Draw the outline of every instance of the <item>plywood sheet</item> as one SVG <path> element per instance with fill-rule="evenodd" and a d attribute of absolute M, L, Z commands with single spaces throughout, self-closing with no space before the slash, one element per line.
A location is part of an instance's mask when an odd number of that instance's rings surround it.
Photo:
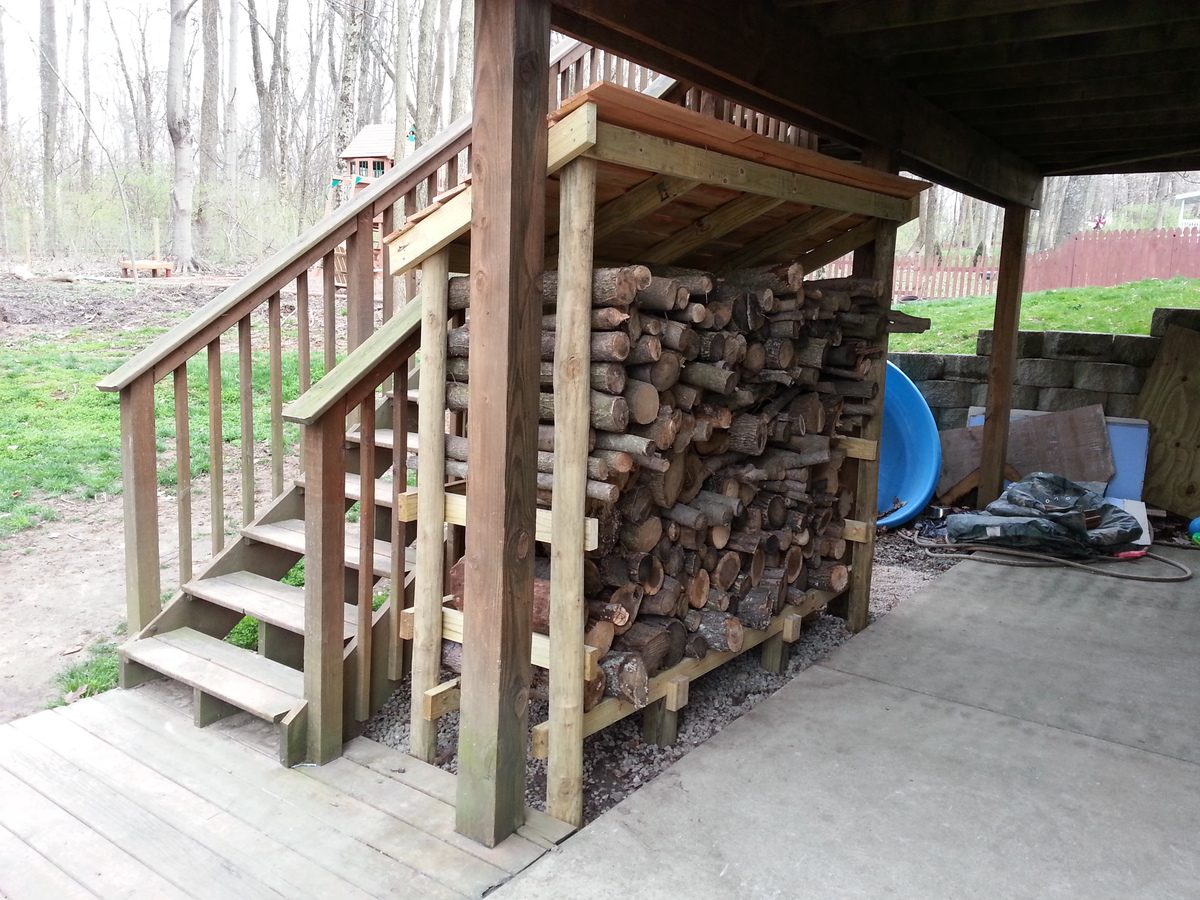
<path fill-rule="evenodd" d="M 1150 443 L 1143 497 L 1148 503 L 1190 518 L 1200 515 L 1200 370 L 1196 367 L 1200 354 L 1200 332 L 1173 326 L 1168 329 L 1157 357 L 1139 398 L 1135 415 L 1150 422 Z"/>
<path fill-rule="evenodd" d="M 1076 482 L 1109 482 L 1115 471 L 1103 409 L 1099 404 L 1010 422 L 1007 462 L 1023 476 L 1038 471 L 1055 473 Z M 943 467 L 937 490 L 939 497 L 979 466 L 983 426 L 968 427 L 940 432 L 943 454 Z"/>

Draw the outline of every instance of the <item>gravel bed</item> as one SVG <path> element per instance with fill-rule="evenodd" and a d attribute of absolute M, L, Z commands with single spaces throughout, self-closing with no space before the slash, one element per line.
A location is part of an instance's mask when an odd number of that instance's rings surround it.
<path fill-rule="evenodd" d="M 784 674 L 774 675 L 761 669 L 756 651 L 748 652 L 690 684 L 688 705 L 679 713 L 678 741 L 664 748 L 641 741 L 639 716 L 629 717 L 584 740 L 584 816 L 590 822 L 662 772 L 677 760 L 762 701 L 851 637 L 840 619 L 822 613 L 805 624 L 801 638 L 791 646 L 790 661 Z M 933 560 L 899 533 L 880 534 L 877 544 L 869 617 L 872 622 L 889 612 L 957 561 Z M 364 729 L 367 737 L 405 752 L 408 748 L 409 696 L 402 687 Z M 438 765 L 449 771 L 457 771 L 458 713 L 451 713 L 439 720 Z M 545 809 L 546 777 L 545 760 L 529 760 L 526 801 L 532 808 Z M 548 716 L 544 701 L 531 701 L 530 722 L 542 721 Z"/>

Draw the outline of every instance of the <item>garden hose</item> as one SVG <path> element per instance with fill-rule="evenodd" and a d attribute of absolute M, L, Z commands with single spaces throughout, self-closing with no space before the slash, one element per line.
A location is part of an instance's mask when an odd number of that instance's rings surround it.
<path fill-rule="evenodd" d="M 1144 555 L 1180 571 L 1180 575 L 1142 575 L 1110 571 L 1101 566 L 1091 565 L 1037 552 L 973 543 L 958 544 L 944 543 L 923 540 L 918 536 L 905 535 L 913 544 L 925 548 L 926 555 L 936 558 L 955 558 L 972 559 L 979 562 L 1017 567 L 1066 567 L 1080 569 L 1090 573 L 1119 579 L 1157 583 L 1176 583 L 1192 579 L 1193 573 L 1186 565 L 1148 551 Z M 1014 558 L 1000 559 L 977 556 L 975 552 L 981 552 Z M 1112 562 L 1126 562 L 1130 560 L 1113 558 L 1097 557 L 1097 561 L 1106 559 Z M 953 552 L 934 552 L 935 548 Z"/>

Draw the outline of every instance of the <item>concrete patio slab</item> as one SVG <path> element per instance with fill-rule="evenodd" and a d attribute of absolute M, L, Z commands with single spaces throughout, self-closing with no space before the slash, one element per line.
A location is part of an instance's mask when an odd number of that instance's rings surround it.
<path fill-rule="evenodd" d="M 1200 895 L 1200 670 L 1200 582 L 1150 586 L 1073 572 L 1002 569 L 973 562 L 956 568 L 725 730 L 492 895 L 503 900 L 553 898 L 872 898 L 1061 898 L 1065 900 L 1193 900 Z"/>
<path fill-rule="evenodd" d="M 931 695 L 1194 762 L 1200 762 L 1200 579 L 1171 584 L 1119 580 L 1066 569 L 1019 569 L 968 561 L 958 566 L 847 644 L 822 664 L 829 667 Z M 1200 553 L 1158 548 L 1154 550 L 1200 570 Z M 1168 567 L 1147 559 L 1144 572 L 1172 573 Z"/>

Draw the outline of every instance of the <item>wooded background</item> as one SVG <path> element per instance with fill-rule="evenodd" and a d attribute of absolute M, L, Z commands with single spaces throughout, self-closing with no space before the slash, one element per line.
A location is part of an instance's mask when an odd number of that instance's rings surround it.
<path fill-rule="evenodd" d="M 177 259 L 177 268 L 243 268 L 283 245 L 342 198 L 330 195 L 340 152 L 365 123 L 396 123 L 399 147 L 405 156 L 470 108 L 473 0 L 169 0 L 168 4 L 131 0 L 39 0 L 39 4 L 0 3 L 0 253 L 7 267 L 28 257 L 53 258 L 55 264 L 113 262 L 121 255 L 150 256 L 155 218 L 161 223 L 163 250 Z M 1200 187 L 1200 172 L 1174 174 L 1075 176 L 1046 180 L 1043 209 L 1034 215 L 1030 251 L 1048 250 L 1104 217 L 1106 229 L 1145 229 L 1175 226 L 1179 214 L 1174 195 Z M 939 186 L 923 194 L 920 219 L 902 228 L 898 250 L 959 265 L 997 249 L 1001 209 Z"/>

